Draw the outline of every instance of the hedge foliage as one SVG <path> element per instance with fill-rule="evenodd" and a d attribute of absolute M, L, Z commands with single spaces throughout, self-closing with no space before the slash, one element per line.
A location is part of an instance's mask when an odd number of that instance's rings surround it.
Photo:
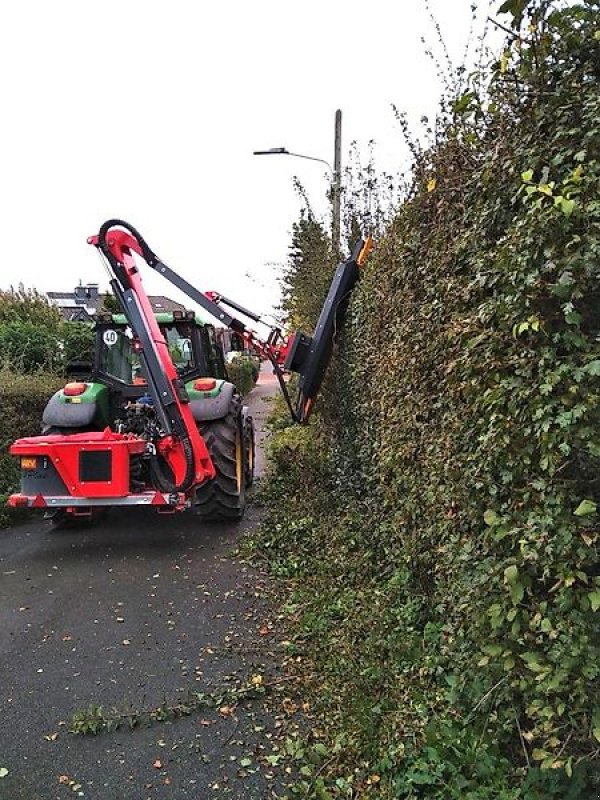
<path fill-rule="evenodd" d="M 26 322 L 44 325 L 50 329 L 56 328 L 60 324 L 61 315 L 57 307 L 51 305 L 45 296 L 33 289 L 26 289 L 22 284 L 16 289 L 0 290 L 0 324 L 15 322 Z"/>
<path fill-rule="evenodd" d="M 93 363 L 94 333 L 91 324 L 63 321 L 57 308 L 51 306 L 45 298 L 34 290 L 25 290 L 22 286 L 19 290 L 0 291 L 0 366 L 15 372 L 35 373 L 40 370 L 47 372 L 64 372 L 71 361 L 87 361 Z"/>
<path fill-rule="evenodd" d="M 91 325 L 63 322 L 59 310 L 50 305 L 44 296 L 22 287 L 0 292 L 0 526 L 8 523 L 14 514 L 4 506 L 7 495 L 18 488 L 19 474 L 15 459 L 8 454 L 8 447 L 18 437 L 39 434 L 41 427 L 42 413 L 49 397 L 63 384 L 66 367 L 70 361 L 89 359 L 93 351 L 93 336 Z"/>
<path fill-rule="evenodd" d="M 7 371 L 2 369 L 0 375 L 0 527 L 9 522 L 12 513 L 5 507 L 6 496 L 19 488 L 19 471 L 16 459 L 8 454 L 8 449 L 15 438 L 40 434 L 42 414 L 49 397 L 64 383 L 64 379 L 52 374 L 41 373 L 34 375 L 27 375 Z"/>
<path fill-rule="evenodd" d="M 305 647 L 331 748 L 320 774 L 297 788 L 300 796 L 363 797 L 376 789 L 388 798 L 589 798 L 598 793 L 600 743 L 600 571 L 598 564 L 600 473 L 600 36 L 596 3 L 505 2 L 514 30 L 484 92 L 478 83 L 456 98 L 430 147 L 417 154 L 412 189 L 379 244 L 351 301 L 346 327 L 339 341 L 336 375 L 321 403 L 322 421 L 307 431 L 280 431 L 273 446 L 274 472 L 268 492 L 274 508 L 257 543 L 280 574 L 297 579 L 288 606 L 296 620 L 298 646 Z M 300 275 L 292 269 L 285 278 L 300 310 L 312 274 L 316 282 L 323 265 L 306 258 Z"/>
<path fill-rule="evenodd" d="M 256 383 L 258 377 L 259 369 L 258 360 L 250 356 L 239 355 L 231 362 L 226 364 L 226 372 L 228 380 L 234 384 L 242 397 L 249 393 Z"/>

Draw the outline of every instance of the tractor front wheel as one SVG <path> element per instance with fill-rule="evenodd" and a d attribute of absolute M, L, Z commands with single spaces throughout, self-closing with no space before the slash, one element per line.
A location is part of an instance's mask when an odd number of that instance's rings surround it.
<path fill-rule="evenodd" d="M 198 422 L 198 428 L 205 442 L 216 471 L 216 477 L 196 489 L 196 508 L 200 517 L 207 520 L 241 519 L 246 507 L 246 476 L 245 435 L 241 402 L 238 395 L 234 395 L 226 416 L 216 420 Z"/>

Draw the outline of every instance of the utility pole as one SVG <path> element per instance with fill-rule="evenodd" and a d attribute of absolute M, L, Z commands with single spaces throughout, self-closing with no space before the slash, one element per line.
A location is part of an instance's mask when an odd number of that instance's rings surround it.
<path fill-rule="evenodd" d="M 335 255 L 339 258 L 341 251 L 341 148 L 342 126 L 342 112 L 338 109 L 335 114 L 334 160 L 334 164 L 332 188 L 332 244 Z"/>

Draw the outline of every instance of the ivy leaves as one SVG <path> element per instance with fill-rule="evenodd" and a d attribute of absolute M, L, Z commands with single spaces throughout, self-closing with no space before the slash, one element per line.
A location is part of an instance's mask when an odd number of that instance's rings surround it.
<path fill-rule="evenodd" d="M 578 506 L 574 512 L 574 516 L 583 517 L 596 513 L 597 508 L 596 503 L 591 500 L 585 499 L 584 498 Z"/>
<path fill-rule="evenodd" d="M 440 124 L 435 146 L 417 155 L 414 182 L 351 300 L 335 377 L 324 400 L 321 427 L 292 451 L 281 449 L 277 508 L 286 507 L 286 520 L 272 523 L 269 547 L 278 554 L 277 568 L 296 580 L 295 603 L 303 638 L 326 689 L 326 705 L 348 745 L 335 779 L 352 774 L 357 763 L 364 764 L 364 785 L 374 773 L 383 797 L 416 797 L 426 787 L 428 797 L 447 800 L 449 786 L 473 798 L 565 797 L 573 786 L 585 787 L 585 761 L 596 753 L 600 720 L 600 667 L 598 545 L 600 534 L 600 317 L 598 313 L 600 246 L 600 102 L 597 91 L 596 15 L 588 4 L 550 9 L 551 4 L 514 0 L 501 5 L 517 33 L 508 40 L 499 65 L 493 65 L 488 96 L 469 89 L 446 103 L 448 126 Z M 309 289 L 319 287 L 319 266 L 308 261 L 309 247 L 298 251 L 306 278 L 296 295 L 301 312 L 309 310 Z M 326 791 L 339 798 L 332 770 Z"/>
<path fill-rule="evenodd" d="M 512 603 L 516 605 L 523 600 L 524 592 L 524 586 L 520 579 L 518 567 L 514 564 L 513 564 L 504 569 L 504 582 L 508 587 Z"/>

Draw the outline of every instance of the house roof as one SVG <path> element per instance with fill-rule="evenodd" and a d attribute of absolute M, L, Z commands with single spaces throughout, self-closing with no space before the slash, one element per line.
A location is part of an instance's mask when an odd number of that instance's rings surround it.
<path fill-rule="evenodd" d="M 91 322 L 93 318 L 93 313 L 90 314 L 86 308 L 82 306 L 69 306 L 67 307 L 59 306 L 59 309 L 65 321 L 80 322 Z"/>
<path fill-rule="evenodd" d="M 185 306 L 164 296 L 149 296 L 149 300 L 155 312 L 171 312 L 177 310 L 185 311 L 186 310 Z"/>
<path fill-rule="evenodd" d="M 49 301 L 59 309 L 64 319 L 70 321 L 90 320 L 103 307 L 104 293 L 99 293 L 95 296 L 78 297 L 75 292 L 50 291 L 45 294 Z M 162 312 L 185 311 L 185 306 L 165 296 L 159 295 L 149 295 L 149 301 L 154 311 L 158 313 Z"/>
<path fill-rule="evenodd" d="M 62 292 L 50 291 L 45 293 L 47 297 L 53 300 L 69 300 L 74 302 L 75 304 L 76 298 L 75 292 Z M 87 297 L 84 299 L 94 302 L 94 298 Z M 101 300 L 103 296 L 100 296 L 96 299 Z"/>
<path fill-rule="evenodd" d="M 92 321 L 97 309 L 92 307 L 67 301 L 56 301 L 52 304 L 57 307 L 62 316 L 63 319 L 67 321 Z"/>

